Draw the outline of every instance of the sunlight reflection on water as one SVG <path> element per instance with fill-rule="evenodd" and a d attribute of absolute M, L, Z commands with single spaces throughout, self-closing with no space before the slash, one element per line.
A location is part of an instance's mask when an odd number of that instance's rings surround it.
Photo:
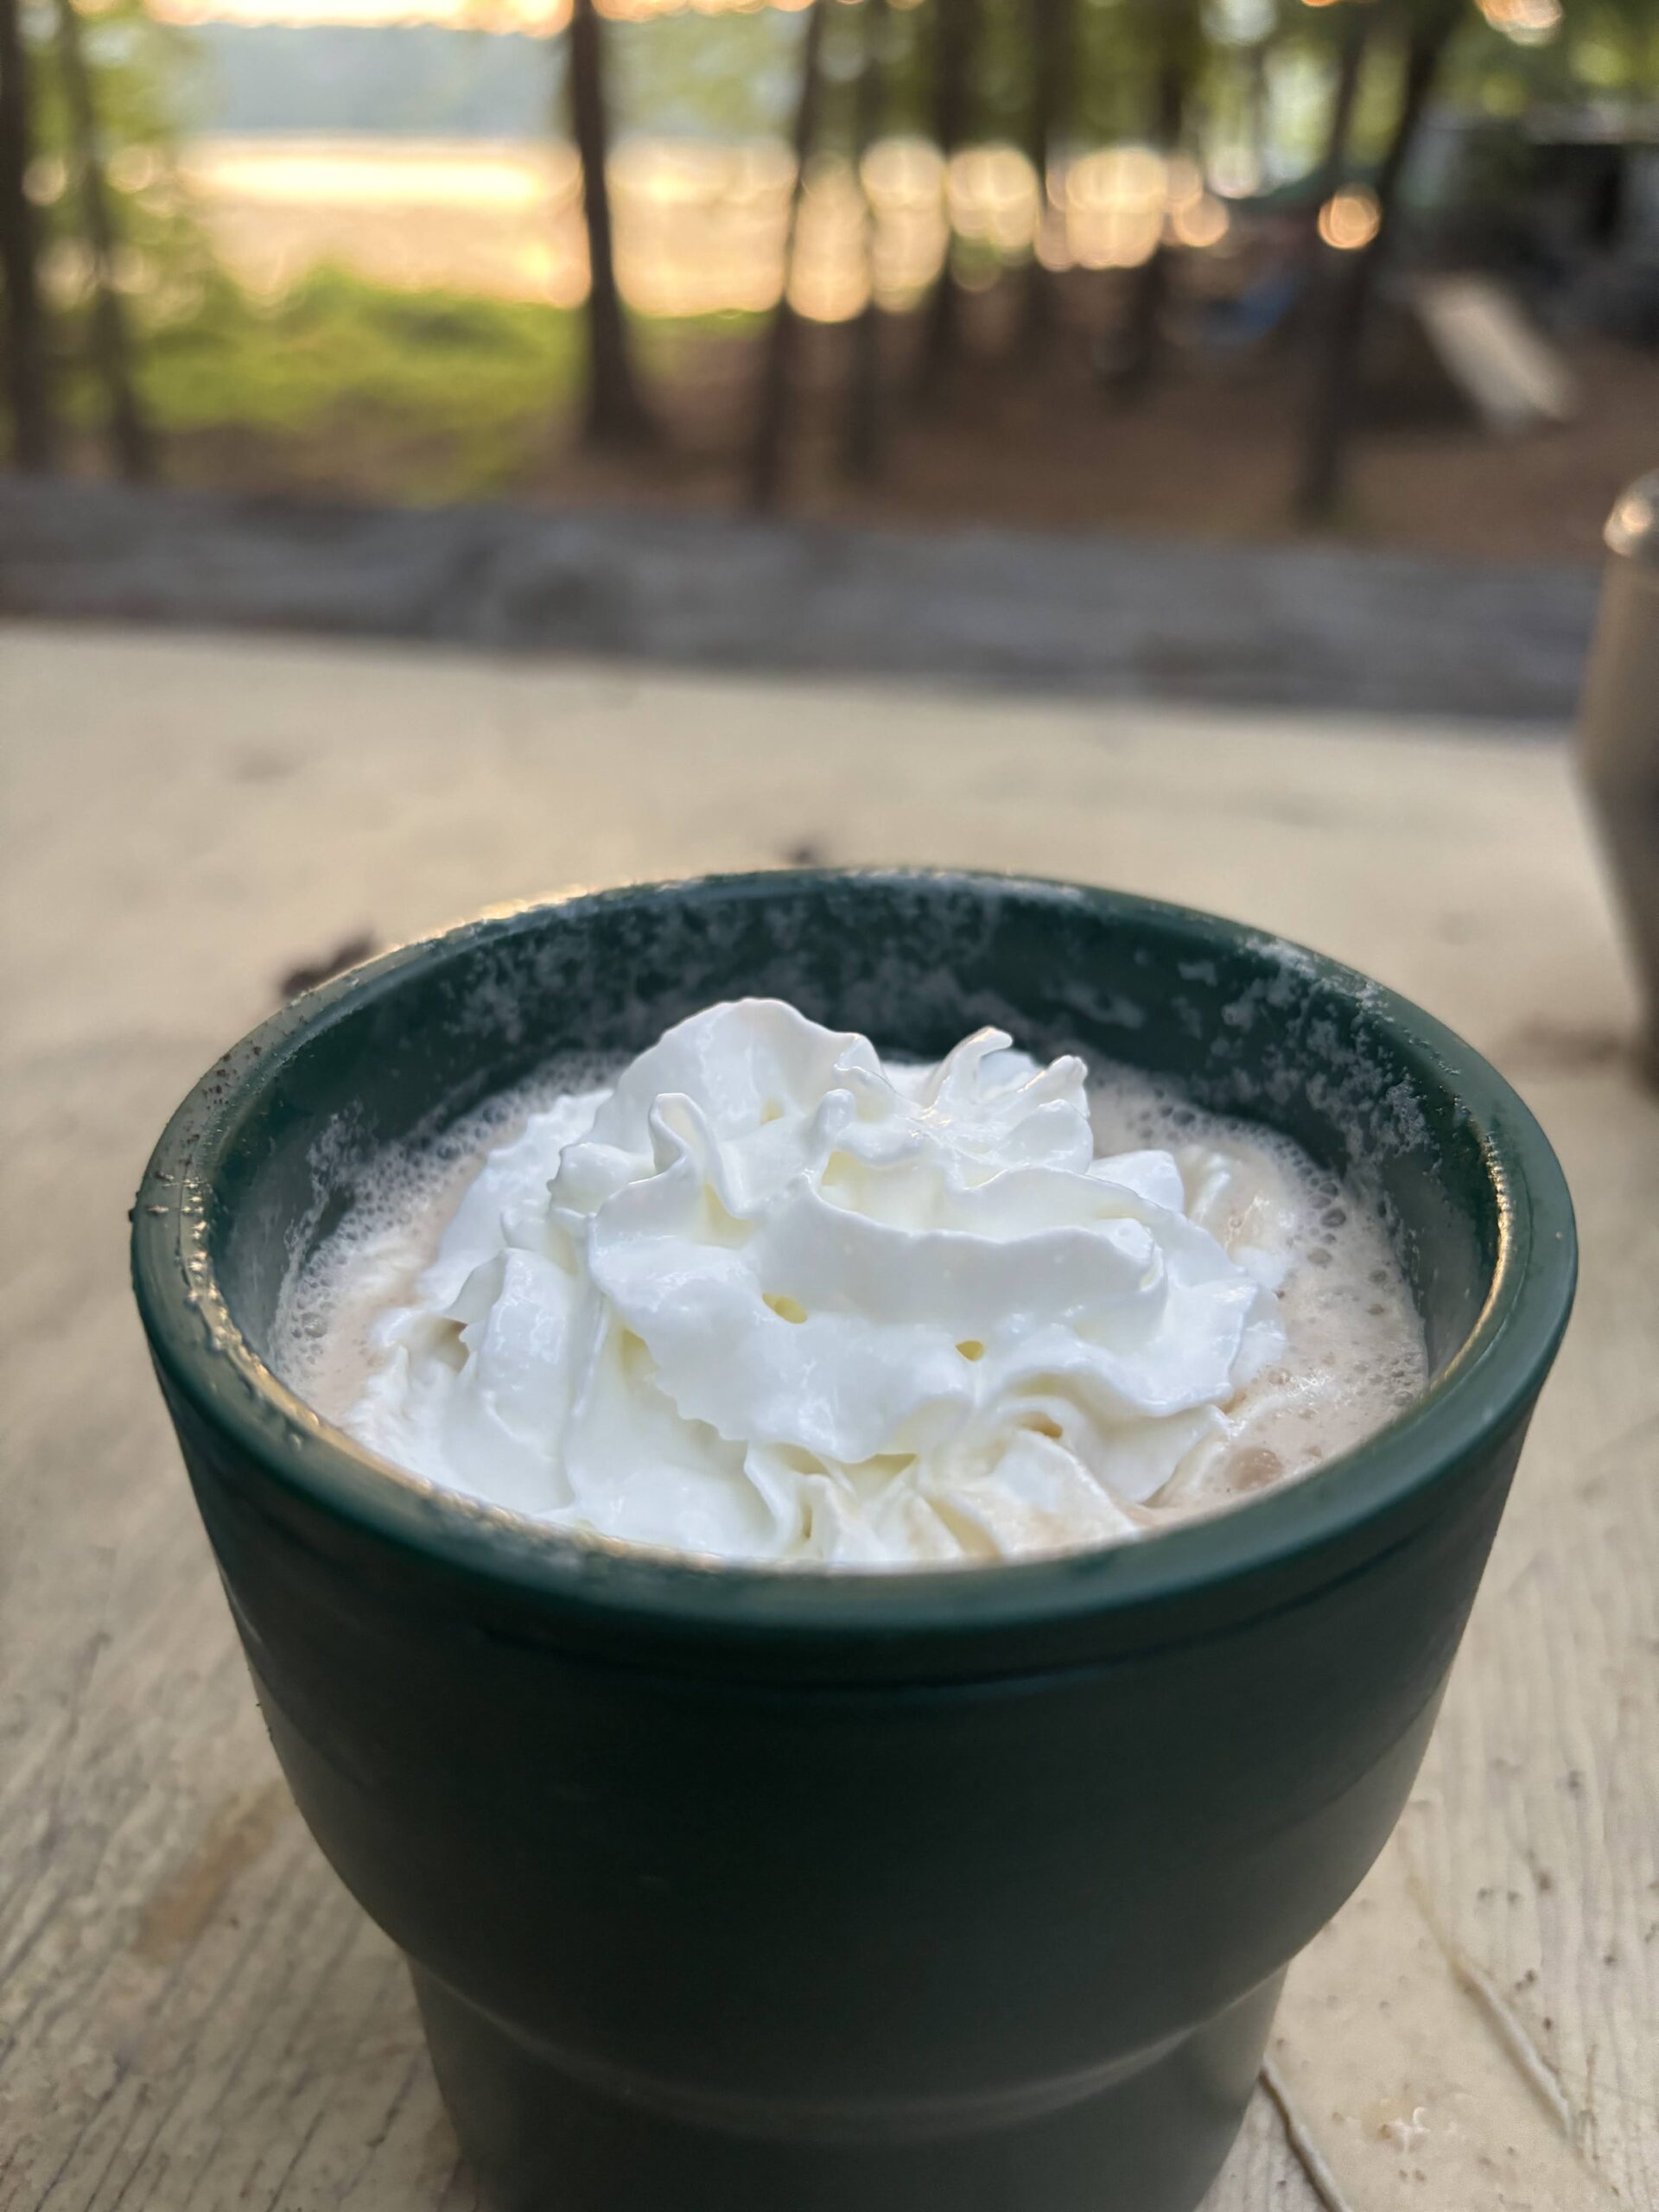
<path fill-rule="evenodd" d="M 279 294 L 318 261 L 332 260 L 381 282 L 577 305 L 588 285 L 578 165 L 569 146 L 506 142 L 259 137 L 193 141 L 181 165 L 221 255 L 242 281 L 264 295 Z M 840 156 L 816 158 L 806 176 L 791 302 L 810 319 L 835 322 L 858 315 L 871 295 L 889 308 L 912 305 L 938 276 L 951 231 L 992 265 L 1023 260 L 1036 249 L 1048 267 L 1123 268 L 1147 259 L 1166 231 L 1184 245 L 1212 246 L 1226 234 L 1228 215 L 1191 163 L 1128 145 L 1084 154 L 1041 187 L 1028 159 L 1012 144 L 974 146 L 945 161 L 925 141 L 894 137 L 875 144 L 859 168 Z M 620 283 L 629 303 L 647 315 L 681 315 L 769 308 L 778 299 L 794 163 L 780 142 L 726 145 L 640 137 L 624 141 L 609 164 Z"/>

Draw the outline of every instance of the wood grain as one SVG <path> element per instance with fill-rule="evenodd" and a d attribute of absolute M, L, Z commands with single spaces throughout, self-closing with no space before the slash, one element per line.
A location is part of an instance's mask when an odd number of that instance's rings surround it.
<path fill-rule="evenodd" d="M 1530 2052 L 1550 2094 L 1536 2109 L 1595 2202 L 1659 2212 L 1659 1387 L 1650 1286 L 1659 1279 L 1659 1111 L 1624 1057 L 1632 1007 L 1560 753 L 1459 732 L 944 699 L 880 689 L 724 683 L 579 667 L 505 666 L 426 652 L 274 646 L 17 627 L 0 632 L 4 902 L 0 925 L 0 1154 L 6 1242 L 0 1317 L 0 2212 L 472 2212 L 477 2202 L 435 2094 L 401 1965 L 321 1862 L 282 1790 L 149 1374 L 124 1281 L 125 1211 L 147 1148 L 178 1095 L 224 1044 L 274 1003 L 279 979 L 361 931 L 388 942 L 479 906 L 573 882 L 772 861 L 809 842 L 830 859 L 950 859 L 1110 880 L 1228 909 L 1343 955 L 1426 1001 L 1507 1065 L 1561 1147 L 1583 1219 L 1585 1289 L 1376 1909 L 1344 1916 L 1288 1986 L 1278 2063 L 1298 2124 L 1351 2212 L 1481 2212 L 1433 2158 L 1446 2041 L 1323 2030 L 1323 1999 L 1382 1991 L 1409 1948 L 1494 2085 L 1474 2125 L 1500 2131 Z M 1321 2198 L 1268 2099 L 1260 2097 L 1208 2212 L 1316 2212 Z M 1427 2120 L 1420 2183 L 1369 2151 L 1405 2095 Z"/>

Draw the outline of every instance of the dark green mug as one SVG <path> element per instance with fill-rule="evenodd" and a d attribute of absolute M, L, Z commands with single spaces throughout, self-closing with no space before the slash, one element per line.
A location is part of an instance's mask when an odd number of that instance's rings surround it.
<path fill-rule="evenodd" d="M 1390 1830 L 1413 1780 L 1574 1284 L 1573 1222 L 1560 1167 L 1529 1112 L 1490 1065 L 1421 1012 L 1332 962 L 1223 920 L 1106 892 L 994 877 L 899 872 L 766 874 L 587 894 L 494 917 L 397 950 L 295 1003 L 225 1057 L 181 1107 L 151 1160 L 135 1216 L 134 1280 L 156 1366 L 276 1750 L 304 1815 L 336 1870 L 410 1961 L 440 2081 L 467 2154 L 499 2204 L 555 2212 L 1190 2212 L 1224 2158 L 1253 2082 L 1285 1966 L 1357 1884 Z M 422 1140 L 562 1052 L 634 1052 L 696 1007 L 767 993 L 907 1056 L 937 1055 L 986 1020 L 1039 1054 L 1070 1046 L 1178 1077 L 1202 1104 L 1258 1117 L 1379 1185 L 1426 1323 L 1434 1381 L 1390 1427 L 1304 1482 L 1150 1541 L 1036 1563 L 914 1573 L 704 1567 L 582 1541 L 451 1496 L 376 1462 L 296 1402 L 263 1359 L 284 1272 L 338 1222 L 378 1147 Z"/>

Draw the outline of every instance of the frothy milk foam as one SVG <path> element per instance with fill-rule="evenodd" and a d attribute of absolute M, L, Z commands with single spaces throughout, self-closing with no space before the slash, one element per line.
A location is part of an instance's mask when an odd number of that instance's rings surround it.
<path fill-rule="evenodd" d="M 934 1069 L 879 1059 L 865 1041 L 823 1031 L 776 1002 L 747 1001 L 693 1017 L 628 1069 L 569 1060 L 458 1123 L 429 1148 L 383 1154 L 340 1226 L 285 1286 L 271 1350 L 276 1370 L 319 1413 L 392 1462 L 454 1489 L 581 1532 L 705 1556 L 859 1567 L 1013 1557 L 1140 1537 L 1298 1477 L 1379 1428 L 1424 1389 L 1428 1367 L 1421 1323 L 1377 1207 L 1274 1132 L 1204 1113 L 1172 1088 L 1109 1065 L 1060 1061 L 1046 1071 L 987 1032 Z"/>

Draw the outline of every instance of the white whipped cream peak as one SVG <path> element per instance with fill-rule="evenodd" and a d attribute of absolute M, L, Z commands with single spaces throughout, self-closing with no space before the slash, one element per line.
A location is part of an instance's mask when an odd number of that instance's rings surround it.
<path fill-rule="evenodd" d="M 743 1000 L 692 1015 L 626 1067 L 611 1091 L 563 1101 L 483 1161 L 408 1303 L 378 1324 L 378 1363 L 345 1424 L 372 1448 L 432 1479 L 558 1524 L 631 1542 L 728 1559 L 898 1565 L 1059 1550 L 1138 1533 L 1147 1503 L 1230 1447 L 1229 1404 L 1285 1351 L 1273 1260 L 1248 1248 L 1231 1255 L 1194 1212 L 1215 1218 L 1226 1160 L 1149 1149 L 1096 1158 L 1081 1059 L 1038 1067 L 996 1029 L 980 1030 L 931 1070 L 886 1068 L 866 1037 L 824 1029 L 778 1001 Z"/>

